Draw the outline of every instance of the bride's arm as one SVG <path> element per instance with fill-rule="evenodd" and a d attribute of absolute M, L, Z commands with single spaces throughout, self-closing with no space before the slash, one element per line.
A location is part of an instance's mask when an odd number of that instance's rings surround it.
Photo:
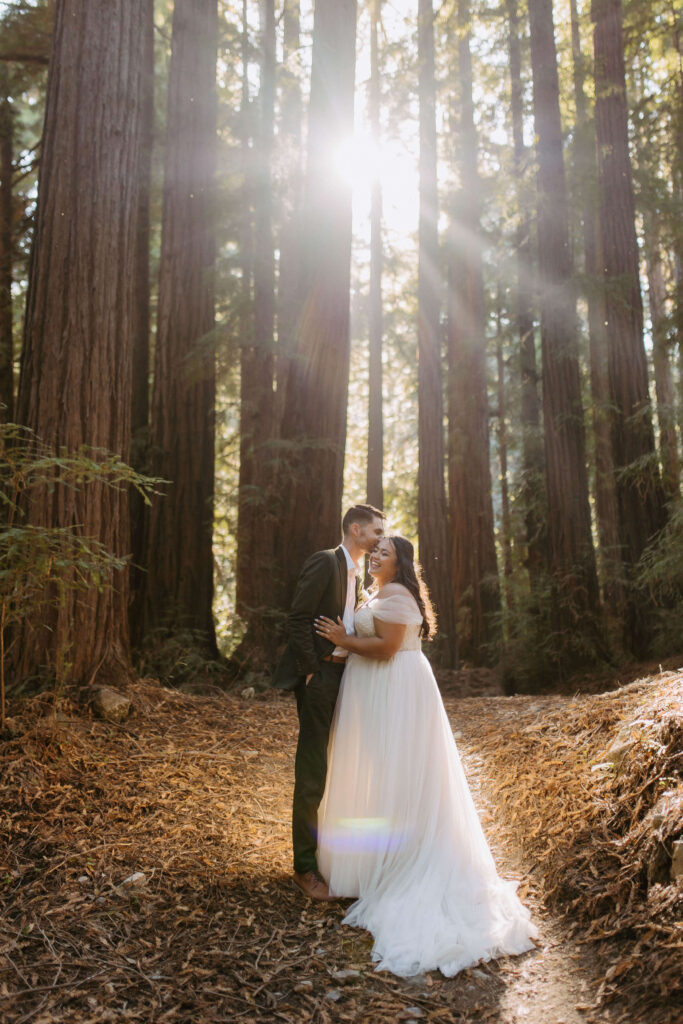
<path fill-rule="evenodd" d="M 369 637 L 358 637 L 352 634 L 347 634 L 341 618 L 335 623 L 330 619 L 322 616 L 315 620 L 315 628 L 318 635 L 326 637 L 336 645 L 353 653 L 357 653 L 364 657 L 379 660 L 385 660 L 391 658 L 400 648 L 404 637 L 406 626 L 402 624 L 374 620 L 377 636 Z"/>

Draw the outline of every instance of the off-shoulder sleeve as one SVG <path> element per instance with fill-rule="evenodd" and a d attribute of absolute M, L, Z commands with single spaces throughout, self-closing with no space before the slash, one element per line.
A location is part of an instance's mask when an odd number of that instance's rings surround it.
<path fill-rule="evenodd" d="M 385 598 L 377 599 L 371 605 L 372 616 L 381 621 L 397 624 L 408 625 L 420 625 L 424 619 L 413 597 L 409 593 L 392 595 Z"/>

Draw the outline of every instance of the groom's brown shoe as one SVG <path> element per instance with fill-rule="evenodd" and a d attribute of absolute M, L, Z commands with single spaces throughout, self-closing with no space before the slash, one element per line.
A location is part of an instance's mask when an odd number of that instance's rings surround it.
<path fill-rule="evenodd" d="M 329 901 L 335 899 L 330 893 L 327 884 L 312 870 L 302 873 L 294 871 L 292 878 L 294 883 L 303 893 L 311 898 L 323 901 Z"/>

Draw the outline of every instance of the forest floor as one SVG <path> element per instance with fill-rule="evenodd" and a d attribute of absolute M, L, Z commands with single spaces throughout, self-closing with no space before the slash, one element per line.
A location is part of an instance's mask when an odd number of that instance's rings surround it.
<path fill-rule="evenodd" d="M 504 698 L 487 674 L 446 676 L 442 689 L 463 761 L 501 875 L 520 880 L 519 891 L 540 929 L 538 948 L 524 955 L 477 966 L 447 980 L 437 972 L 406 980 L 372 969 L 370 935 L 341 924 L 347 902 L 323 904 L 307 901 L 290 882 L 290 806 L 297 721 L 292 696 L 279 694 L 191 696 L 144 679 L 129 693 L 134 711 L 119 727 L 98 720 L 65 698 L 39 697 L 14 706 L 15 736 L 0 743 L 0 803 L 0 1016 L 4 1024 L 81 1024 L 110 1021 L 181 1024 L 245 1021 L 443 1021 L 474 1024 L 661 1024 L 681 1020 L 673 1000 L 681 995 L 681 886 L 662 880 L 643 886 L 644 857 L 652 857 L 644 821 L 664 787 L 680 796 L 683 672 L 661 673 L 605 695 Z M 627 722 L 632 740 L 618 770 L 604 762 L 604 753 Z"/>

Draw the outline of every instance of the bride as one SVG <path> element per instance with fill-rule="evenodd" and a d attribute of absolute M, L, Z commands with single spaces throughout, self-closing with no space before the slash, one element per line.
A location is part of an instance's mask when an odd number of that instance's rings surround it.
<path fill-rule="evenodd" d="M 318 866 L 334 897 L 356 897 L 343 922 L 368 929 L 374 936 L 373 957 L 380 968 L 404 977 L 438 968 L 448 977 L 479 961 L 530 950 L 537 931 L 515 892 L 516 884 L 499 878 L 476 812 L 435 679 L 420 644 L 434 626 L 428 594 L 416 567 L 410 542 L 399 536 L 382 539 L 369 561 L 374 583 L 369 599 L 356 612 L 354 636 L 346 633 L 343 625 L 324 617 L 316 620 L 316 632 L 349 651 L 330 737 L 327 783 L 318 818 Z"/>

